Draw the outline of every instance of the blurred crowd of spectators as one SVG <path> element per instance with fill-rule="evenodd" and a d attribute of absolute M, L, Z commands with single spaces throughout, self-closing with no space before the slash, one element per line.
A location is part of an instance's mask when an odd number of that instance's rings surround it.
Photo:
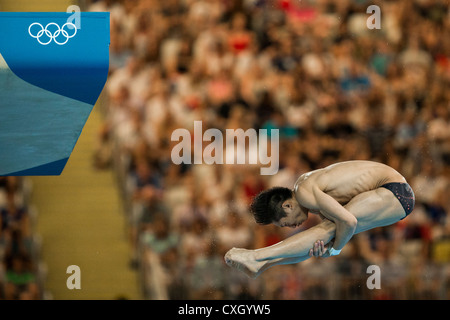
<path fill-rule="evenodd" d="M 45 272 L 41 265 L 40 252 L 41 243 L 39 235 L 35 232 L 36 210 L 30 203 L 30 196 L 32 189 L 30 181 L 22 177 L 0 177 L 0 300 L 39 300 L 44 298 L 43 278 L 45 277 Z"/>
<path fill-rule="evenodd" d="M 121 1 L 93 1 L 88 10 L 111 12 L 110 74 L 105 93 L 105 122 L 99 133 L 95 164 L 100 168 L 113 167 L 117 174 L 129 219 L 130 243 L 133 249 L 132 266 L 140 267 L 145 297 L 201 299 L 237 298 L 270 299 L 358 298 L 385 299 L 410 298 L 432 299 L 450 298 L 450 90 L 450 14 L 448 0 L 402 0 L 380 1 L 350 0 L 149 0 Z M 247 209 L 252 197 L 263 189 L 276 185 L 290 187 L 302 173 L 337 162 L 357 159 L 373 160 L 388 164 L 404 175 L 413 187 L 417 198 L 416 208 L 408 218 L 394 225 L 355 236 L 338 258 L 308 260 L 299 264 L 272 268 L 255 280 L 250 280 L 224 264 L 223 254 L 232 247 L 256 248 L 273 244 L 318 222 L 312 218 L 296 230 L 256 225 Z M 194 120 L 202 120 L 203 129 L 280 129 L 280 171 L 274 176 L 261 176 L 258 167 L 247 165 L 175 165 L 171 160 L 171 150 L 177 142 L 171 141 L 171 134 L 177 127 L 192 130 Z M 379 265 L 381 272 L 381 289 L 369 290 L 366 285 L 368 265 Z M 380 7 L 381 29 L 368 29 L 366 22 L 370 15 L 366 10 L 372 3 Z"/>

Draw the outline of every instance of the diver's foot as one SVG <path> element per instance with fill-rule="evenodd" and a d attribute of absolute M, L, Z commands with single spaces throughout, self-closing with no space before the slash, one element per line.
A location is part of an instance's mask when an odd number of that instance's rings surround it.
<path fill-rule="evenodd" d="M 234 248 L 230 250 L 225 254 L 225 260 L 228 265 L 237 269 L 243 272 L 251 278 L 256 278 L 260 273 L 261 268 L 264 262 L 257 261 L 253 258 L 254 254 L 252 250 L 242 249 L 238 248 Z"/>

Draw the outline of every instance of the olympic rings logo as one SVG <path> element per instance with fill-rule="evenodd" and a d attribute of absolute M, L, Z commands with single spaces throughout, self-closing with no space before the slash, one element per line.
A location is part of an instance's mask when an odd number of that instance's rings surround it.
<path fill-rule="evenodd" d="M 44 27 L 39 23 L 35 22 L 29 26 L 28 31 L 31 37 L 36 38 L 38 42 L 42 45 L 48 45 L 53 41 L 59 45 L 63 45 L 67 43 L 69 39 L 74 37 L 76 35 L 77 31 L 75 24 L 68 22 L 61 27 L 57 24 L 53 22 L 49 23 Z M 37 27 L 33 28 L 35 26 L 39 26 L 40 30 L 36 32 L 32 32 L 32 28 L 36 29 Z M 66 31 L 65 28 L 69 30 L 68 26 L 70 26 L 74 31 Z M 56 30 L 53 26 L 56 26 Z M 69 32 L 73 32 L 70 35 Z M 42 37 L 45 40 L 41 40 Z M 65 38 L 64 42 L 62 40 Z"/>

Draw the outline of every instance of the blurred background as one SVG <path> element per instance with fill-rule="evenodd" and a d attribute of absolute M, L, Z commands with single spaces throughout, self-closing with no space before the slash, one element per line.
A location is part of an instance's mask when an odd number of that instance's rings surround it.
<path fill-rule="evenodd" d="M 169 0 L 38 1 L 0 0 L 1 11 L 65 11 L 70 4 L 80 5 L 82 11 L 110 11 L 111 17 L 110 72 L 108 80 L 61 177 L 0 177 L 0 205 L 2 209 L 0 295 L 3 299 L 402 299 L 450 299 L 450 31 L 450 0 L 406 0 L 376 1 L 354 0 Z M 308 260 L 296 265 L 276 266 L 253 280 L 225 265 L 222 255 L 232 247 L 257 248 L 273 244 L 318 222 L 313 216 L 297 230 L 257 225 L 247 211 L 249 203 L 258 192 L 272 186 L 291 187 L 300 174 L 337 162 L 358 159 L 374 160 L 388 164 L 404 175 L 416 193 L 416 207 L 411 215 L 392 226 L 374 229 L 354 237 L 338 257 Z M 280 173 L 263 177 L 255 165 L 173 165 L 171 133 L 178 128 L 192 129 L 194 120 L 203 120 L 203 129 L 280 129 Z M 81 290 L 69 290 L 66 285 L 68 265 L 81 267 Z M 367 289 L 368 265 L 379 265 L 381 272 L 381 289 Z M 372 13 L 365 13 L 369 5 L 378 5 L 381 12 L 381 29 L 369 29 L 365 23 Z"/>

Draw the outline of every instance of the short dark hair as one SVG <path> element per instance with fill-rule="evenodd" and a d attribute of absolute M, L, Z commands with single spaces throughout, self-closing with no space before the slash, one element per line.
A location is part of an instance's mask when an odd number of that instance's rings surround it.
<path fill-rule="evenodd" d="M 283 202 L 293 196 L 292 192 L 289 188 L 281 187 L 274 187 L 267 190 L 261 192 L 255 196 L 250 206 L 250 211 L 253 215 L 257 223 L 260 224 L 266 225 L 279 220 L 286 215 L 282 207 Z"/>

